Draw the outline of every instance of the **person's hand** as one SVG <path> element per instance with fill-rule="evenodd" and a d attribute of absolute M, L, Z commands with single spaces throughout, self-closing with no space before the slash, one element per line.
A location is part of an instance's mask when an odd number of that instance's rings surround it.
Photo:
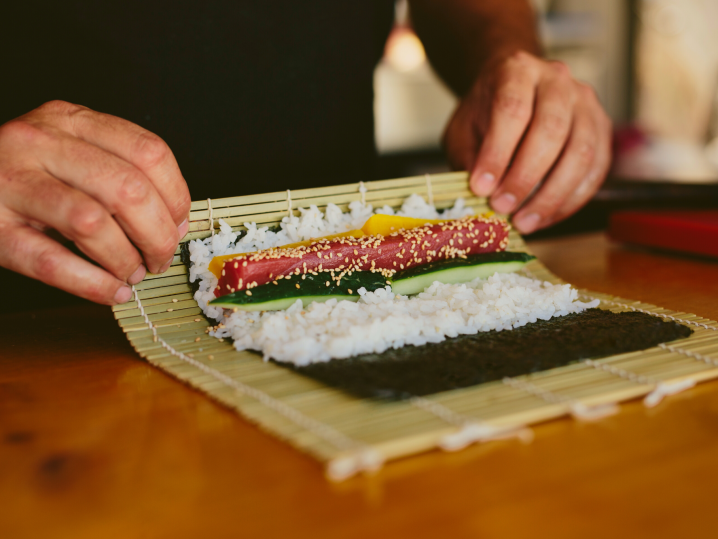
<path fill-rule="evenodd" d="M 574 80 L 565 64 L 543 60 L 524 52 L 518 52 L 486 69 L 459 105 L 448 125 L 444 137 L 444 143 L 450 162 L 454 167 L 469 170 L 471 188 L 477 195 L 490 197 L 490 204 L 498 213 L 514 214 L 513 222 L 520 232 L 529 233 L 570 216 L 587 202 L 601 185 L 610 165 L 611 123 L 591 87 Z"/>
<path fill-rule="evenodd" d="M 52 101 L 0 127 L 0 265 L 98 303 L 115 304 L 130 300 L 131 290 L 126 284 L 137 284 L 147 272 L 162 273 L 169 267 L 179 241 L 187 233 L 190 204 L 189 192 L 172 152 L 159 137 L 128 121 L 62 101 Z M 53 229 L 74 243 L 101 268 L 75 255 L 45 233 Z"/>

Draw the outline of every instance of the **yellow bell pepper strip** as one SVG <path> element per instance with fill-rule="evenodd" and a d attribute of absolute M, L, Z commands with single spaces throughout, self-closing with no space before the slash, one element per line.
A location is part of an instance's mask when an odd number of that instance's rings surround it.
<path fill-rule="evenodd" d="M 378 214 L 373 214 L 360 229 L 367 235 L 371 236 L 376 235 L 387 236 L 393 233 L 398 232 L 403 229 L 412 229 L 427 224 L 439 224 L 447 221 L 446 219 L 440 220 L 435 220 L 415 218 L 392 215 Z"/>

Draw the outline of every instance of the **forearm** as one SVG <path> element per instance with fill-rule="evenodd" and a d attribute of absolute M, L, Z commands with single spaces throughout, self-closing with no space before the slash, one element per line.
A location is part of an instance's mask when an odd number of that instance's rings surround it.
<path fill-rule="evenodd" d="M 514 52 L 521 50 L 538 55 L 540 50 L 535 24 L 535 15 L 527 0 L 409 0 L 414 28 L 424 44 L 432 65 L 457 95 L 463 96 L 488 63 L 499 61 Z"/>

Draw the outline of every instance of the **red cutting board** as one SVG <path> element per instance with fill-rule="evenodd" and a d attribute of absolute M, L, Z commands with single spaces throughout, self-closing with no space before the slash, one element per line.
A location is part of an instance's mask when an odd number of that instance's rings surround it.
<path fill-rule="evenodd" d="M 617 241 L 718 257 L 718 210 L 695 210 L 677 211 L 649 210 L 639 211 L 622 211 L 612 214 L 610 218 L 609 236 Z"/>

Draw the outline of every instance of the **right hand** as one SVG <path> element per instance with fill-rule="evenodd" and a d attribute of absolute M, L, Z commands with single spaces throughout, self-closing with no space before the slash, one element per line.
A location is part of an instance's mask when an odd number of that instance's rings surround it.
<path fill-rule="evenodd" d="M 171 150 L 161 138 L 126 120 L 61 101 L 52 101 L 0 127 L 0 265 L 92 301 L 107 304 L 125 303 L 131 296 L 130 285 L 140 282 L 147 272 L 161 273 L 167 270 L 180 240 L 187 233 L 190 204 L 189 191 Z M 55 229 L 101 266 L 97 266 L 75 255 L 44 232 Z"/>

